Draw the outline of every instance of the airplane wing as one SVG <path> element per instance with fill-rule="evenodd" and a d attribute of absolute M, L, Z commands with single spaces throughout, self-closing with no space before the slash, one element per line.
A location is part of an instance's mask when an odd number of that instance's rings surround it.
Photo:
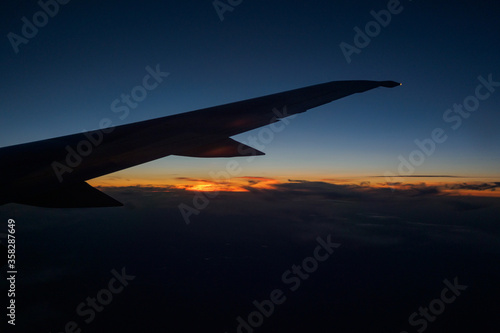
<path fill-rule="evenodd" d="M 45 207 L 102 207 L 121 206 L 121 203 L 87 184 L 87 180 L 170 155 L 198 157 L 227 157 L 263 155 L 260 151 L 231 139 L 231 136 L 276 122 L 284 118 L 336 100 L 355 93 L 359 93 L 379 87 L 394 87 L 401 84 L 391 81 L 335 81 L 223 105 L 145 121 L 23 144 L 0 148 L 0 171 L 2 175 L 0 179 L 0 204 L 17 203 Z"/>

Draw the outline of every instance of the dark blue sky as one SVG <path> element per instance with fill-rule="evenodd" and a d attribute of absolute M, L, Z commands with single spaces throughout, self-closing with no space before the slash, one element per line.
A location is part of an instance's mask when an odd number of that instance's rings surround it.
<path fill-rule="evenodd" d="M 421 1 L 401 1 L 389 24 L 372 37 L 370 43 L 347 61 L 339 46 L 343 42 L 354 45 L 355 26 L 364 30 L 367 23 L 374 20 L 370 12 L 388 9 L 388 1 L 311 2 L 299 1 L 245 1 L 225 13 L 222 22 L 211 1 L 113 2 L 73 1 L 59 7 L 59 12 L 15 53 L 7 34 L 22 35 L 22 16 L 33 22 L 33 15 L 42 9 L 35 1 L 18 1 L 4 5 L 0 27 L 5 37 L 0 45 L 2 82 L 0 92 L 1 128 L 0 145 L 5 146 L 98 128 L 101 119 L 107 118 L 117 125 L 178 113 L 328 81 L 353 79 L 392 80 L 403 82 L 403 86 L 392 89 L 379 89 L 347 98 L 319 108 L 298 117 L 265 148 L 267 156 L 246 167 L 246 175 L 304 174 L 305 169 L 312 177 L 321 178 L 337 175 L 378 175 L 388 171 L 398 174 L 399 156 L 407 158 L 417 147 L 413 141 L 428 139 L 435 128 L 442 128 L 449 138 L 415 170 L 415 174 L 447 174 L 465 176 L 497 176 L 500 164 L 499 91 L 495 91 L 479 105 L 478 109 L 455 130 L 442 118 L 445 111 L 474 93 L 480 75 L 500 82 L 498 66 L 499 44 L 498 3 L 491 1 L 446 4 Z M 111 109 L 112 102 L 142 82 L 147 66 L 157 66 L 171 74 L 122 120 Z M 223 162 L 171 157 L 133 169 L 134 174 L 153 174 L 166 177 L 189 170 L 190 175 L 203 175 L 208 167 L 216 168 Z M 236 138 L 244 141 L 249 135 L 244 133 Z"/>

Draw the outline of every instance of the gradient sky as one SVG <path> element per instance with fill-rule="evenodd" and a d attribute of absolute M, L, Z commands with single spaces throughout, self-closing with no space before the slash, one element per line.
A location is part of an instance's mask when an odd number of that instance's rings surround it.
<path fill-rule="evenodd" d="M 413 140 L 429 139 L 434 128 L 442 128 L 448 137 L 415 171 L 414 175 L 450 175 L 478 181 L 497 181 L 500 176 L 500 131 L 500 88 L 479 104 L 479 108 L 454 131 L 443 119 L 444 112 L 475 93 L 479 76 L 499 81 L 498 2 L 489 1 L 447 4 L 424 1 L 400 1 L 400 9 L 360 53 L 352 55 L 349 64 L 339 46 L 343 42 L 354 45 L 355 26 L 364 30 L 367 23 L 374 20 L 370 12 L 387 9 L 388 1 L 314 1 L 244 1 L 231 12 L 226 11 L 222 22 L 211 1 L 122 1 L 118 2 L 72 1 L 59 7 L 59 12 L 26 44 L 20 44 L 17 54 L 7 36 L 10 32 L 21 35 L 24 15 L 31 23 L 40 6 L 34 1 L 18 1 L 3 5 L 3 18 L 0 23 L 4 38 L 0 46 L 2 82 L 0 92 L 1 127 L 0 147 L 95 129 L 103 118 L 111 119 L 114 126 L 179 113 L 329 81 L 358 79 L 399 81 L 404 85 L 393 89 L 381 88 L 333 102 L 298 116 L 263 149 L 267 155 L 251 162 L 241 159 L 242 177 L 265 177 L 275 179 L 358 179 L 398 172 L 399 156 L 406 158 L 417 148 Z M 209 172 L 224 169 L 227 159 L 199 159 L 172 156 L 95 180 L 93 184 L 182 184 L 179 178 L 210 179 Z M 132 88 L 142 83 L 147 66 L 157 66 L 171 74 L 122 120 L 111 109 L 111 103 L 123 93 L 130 94 Z M 258 133 L 258 129 L 235 137 L 241 141 Z"/>

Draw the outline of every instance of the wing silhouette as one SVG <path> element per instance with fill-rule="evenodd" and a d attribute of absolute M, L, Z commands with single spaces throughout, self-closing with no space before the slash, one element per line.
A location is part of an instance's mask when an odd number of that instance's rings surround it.
<path fill-rule="evenodd" d="M 284 118 L 353 94 L 362 92 L 379 87 L 394 87 L 401 84 L 391 81 L 359 81 L 335 81 L 223 105 L 145 121 L 33 142 L 0 148 L 0 171 L 3 175 L 0 179 L 0 204 L 17 203 L 45 207 L 102 207 L 121 206 L 121 203 L 87 184 L 87 180 L 114 172 L 170 155 L 198 157 L 230 157 L 256 155 L 264 155 L 260 151 L 231 139 L 231 136 L 279 121 Z"/>

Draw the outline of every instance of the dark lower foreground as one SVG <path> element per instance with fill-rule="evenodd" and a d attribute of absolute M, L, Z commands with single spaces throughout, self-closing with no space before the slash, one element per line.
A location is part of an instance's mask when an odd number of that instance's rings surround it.
<path fill-rule="evenodd" d="M 19 274 L 16 289 L 17 315 L 15 332 L 64 332 L 66 324 L 76 332 L 151 332 L 241 332 L 418 332 L 497 332 L 498 301 L 500 293 L 499 199 L 459 198 L 429 196 L 409 197 L 344 197 L 323 193 L 279 193 L 273 192 L 220 194 L 186 226 L 176 206 L 182 202 L 190 203 L 192 193 L 160 193 L 136 188 L 133 197 L 121 191 L 112 194 L 126 202 L 126 208 L 74 210 L 39 209 L 10 205 L 1 211 L 2 220 L 15 217 Z M 325 243 L 335 243 L 341 246 L 321 247 L 318 237 Z M 2 277 L 2 288 L 8 286 Z"/>

